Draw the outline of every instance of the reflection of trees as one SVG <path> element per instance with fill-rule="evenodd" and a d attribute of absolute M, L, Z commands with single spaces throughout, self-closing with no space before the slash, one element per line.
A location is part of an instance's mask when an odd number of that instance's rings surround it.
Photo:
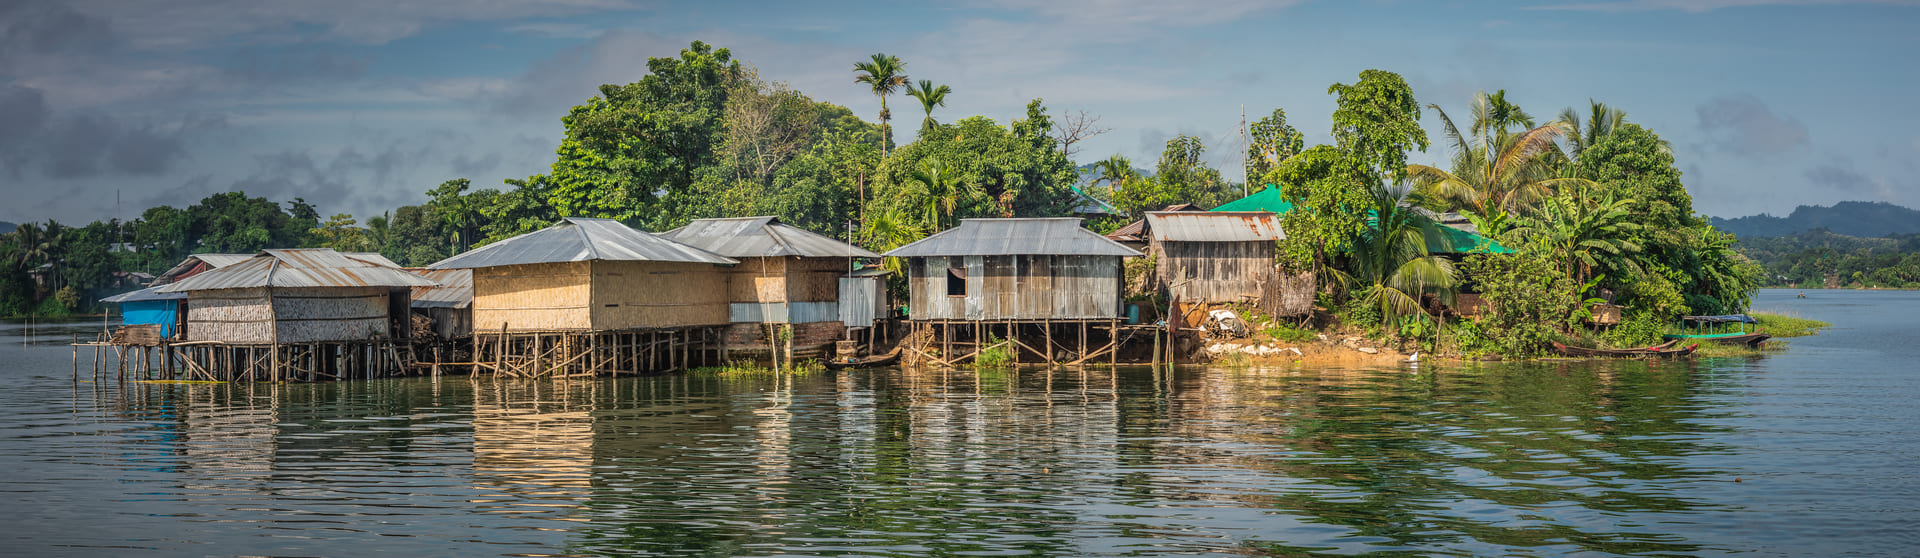
<path fill-rule="evenodd" d="M 1415 546 L 1474 543 L 1518 547 L 1561 546 L 1605 552 L 1690 552 L 1698 548 L 1662 534 L 1623 526 L 1605 518 L 1628 514 L 1696 512 L 1703 504 L 1672 494 L 1671 484 L 1714 474 L 1678 465 L 1684 455 L 1724 450 L 1695 443 L 1713 409 L 1703 407 L 1686 364 L 1651 368 L 1643 363 L 1558 363 L 1551 365 L 1513 365 L 1413 375 L 1403 371 L 1273 371 L 1216 374 L 1194 397 L 1174 399 L 1178 414 L 1205 419 L 1172 428 L 1186 436 L 1211 437 L 1298 451 L 1298 455 L 1245 455 L 1232 458 L 1243 467 L 1272 471 L 1310 484 L 1243 495 L 1247 503 L 1275 507 L 1317 522 L 1346 526 L 1358 537 L 1377 537 L 1389 544 Z M 1305 548 L 1273 547 L 1287 552 L 1305 552 Z"/>

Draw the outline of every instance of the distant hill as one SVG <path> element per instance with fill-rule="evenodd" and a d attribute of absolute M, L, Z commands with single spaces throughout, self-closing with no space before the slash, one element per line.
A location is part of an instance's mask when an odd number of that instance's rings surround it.
<path fill-rule="evenodd" d="M 1743 238 L 1787 236 L 1814 229 L 1824 229 L 1838 234 L 1859 237 L 1882 237 L 1890 235 L 1920 233 L 1920 211 L 1882 202 L 1849 201 L 1836 203 L 1833 207 L 1811 206 L 1799 206 L 1788 216 L 1783 218 L 1764 214 L 1731 219 L 1709 218 L 1715 227 Z"/>
<path fill-rule="evenodd" d="M 18 226 L 16 223 L 0 221 L 0 234 L 7 234 L 13 232 Z"/>

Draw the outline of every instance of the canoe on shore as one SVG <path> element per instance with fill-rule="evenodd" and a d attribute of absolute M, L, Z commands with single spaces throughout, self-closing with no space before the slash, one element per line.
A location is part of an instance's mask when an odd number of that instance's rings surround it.
<path fill-rule="evenodd" d="M 1564 356 L 1577 357 L 1651 358 L 1683 358 L 1691 355 L 1698 349 L 1698 343 L 1675 349 L 1678 339 L 1663 344 L 1641 348 L 1625 349 L 1603 349 L 1568 346 L 1554 341 L 1553 346 L 1556 353 Z"/>
<path fill-rule="evenodd" d="M 841 370 L 874 367 L 891 365 L 898 362 L 903 351 L 899 346 L 887 353 L 854 358 L 844 362 L 836 361 L 828 361 L 822 364 L 828 369 L 837 371 Z"/>

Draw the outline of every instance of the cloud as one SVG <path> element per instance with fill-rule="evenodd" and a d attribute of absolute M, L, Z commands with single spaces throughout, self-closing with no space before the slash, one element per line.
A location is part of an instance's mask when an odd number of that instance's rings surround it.
<path fill-rule="evenodd" d="M 509 26 L 505 30 L 509 32 L 548 38 L 573 39 L 589 39 L 599 36 L 605 30 L 597 27 L 581 24 L 550 22 L 534 22 Z"/>
<path fill-rule="evenodd" d="M 1655 11 L 1682 11 L 1692 13 L 1699 13 L 1729 8 L 1768 6 L 1804 6 L 1857 5 L 1861 4 L 1911 7 L 1920 5 L 1920 0 L 1624 0 L 1607 2 L 1593 2 L 1529 7 L 1528 9 L 1610 12 Z"/>
<path fill-rule="evenodd" d="M 1803 174 L 1808 180 L 1817 186 L 1844 193 L 1850 196 L 1869 196 L 1877 200 L 1887 201 L 1893 197 L 1893 191 L 1886 182 L 1869 176 L 1857 170 L 1852 160 L 1844 157 L 1835 157 L 1808 170 Z"/>
<path fill-rule="evenodd" d="M 184 49 L 225 41 L 257 44 L 296 43 L 319 40 L 378 45 L 416 34 L 427 26 L 448 22 L 505 20 L 534 17 L 548 18 L 640 9 L 630 0 L 490 0 L 478 2 L 446 2 L 434 0 L 332 0 L 320 3 L 301 0 L 176 0 L 165 2 L 129 2 L 118 0 L 74 0 L 73 5 L 80 12 L 110 19 L 129 41 L 143 48 Z"/>
<path fill-rule="evenodd" d="M 1709 146 L 1722 151 L 1749 157 L 1765 157 L 1783 154 L 1809 144 L 1808 130 L 1801 122 L 1791 116 L 1774 114 L 1762 101 L 1751 95 L 1741 94 L 1714 98 L 1696 107 L 1699 128 L 1707 135 Z"/>
<path fill-rule="evenodd" d="M 16 178 L 32 173 L 58 179 L 84 178 L 105 175 L 153 176 L 163 174 L 188 157 L 187 144 L 195 135 L 226 127 L 223 117 L 188 114 L 173 122 L 161 123 L 119 117 L 97 112 L 58 114 L 49 109 L 43 92 L 31 87 L 9 86 L 0 90 L 0 120 L 9 123 L 0 127 L 0 167 Z"/>
<path fill-rule="evenodd" d="M 1161 0 L 992 0 L 989 4 L 1003 8 L 1034 13 L 1039 15 L 1097 27 L 1132 26 L 1193 26 L 1229 22 L 1263 11 L 1300 4 L 1301 0 L 1217 0 L 1206 2 L 1169 2 Z"/>

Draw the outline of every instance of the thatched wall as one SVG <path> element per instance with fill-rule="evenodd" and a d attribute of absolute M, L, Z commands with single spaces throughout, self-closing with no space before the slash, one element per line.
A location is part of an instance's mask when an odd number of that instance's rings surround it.
<path fill-rule="evenodd" d="M 388 289 L 377 287 L 347 288 L 278 288 L 273 290 L 271 308 L 266 288 L 195 291 L 189 294 L 188 338 L 194 341 L 215 341 L 240 344 L 299 343 L 356 340 L 389 336 Z"/>
<path fill-rule="evenodd" d="M 768 257 L 764 258 L 740 258 L 741 264 L 727 270 L 729 277 L 729 300 L 735 303 L 832 302 L 838 300 L 838 278 L 848 272 L 848 261 L 844 258 L 817 258 Z"/>
<path fill-rule="evenodd" d="M 939 319 L 981 320 L 1101 319 L 1121 316 L 1121 258 L 1112 256 L 1018 255 L 1014 256 L 912 257 L 909 262 L 910 318 L 916 320 Z M 952 297 L 948 293 L 948 279 L 951 269 L 964 269 L 965 295 Z"/>
<path fill-rule="evenodd" d="M 591 318 L 592 329 L 598 331 L 728 324 L 729 277 L 726 269 L 705 263 L 592 261 Z"/>
<path fill-rule="evenodd" d="M 588 262 L 569 262 L 480 268 L 473 270 L 474 300 L 472 305 L 474 329 L 497 331 L 504 325 L 513 331 L 555 331 L 591 329 L 590 268 Z"/>

